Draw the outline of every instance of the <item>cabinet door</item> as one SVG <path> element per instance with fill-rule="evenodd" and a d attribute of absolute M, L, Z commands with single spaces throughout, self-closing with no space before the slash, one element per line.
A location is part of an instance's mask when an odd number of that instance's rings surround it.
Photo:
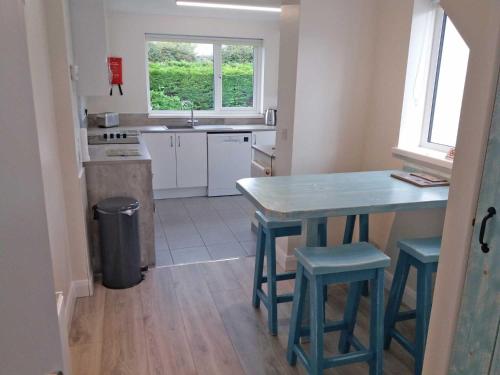
<path fill-rule="evenodd" d="M 175 133 L 147 133 L 142 135 L 144 141 L 151 155 L 152 161 L 153 185 L 154 190 L 174 188 L 177 186 L 176 173 L 176 158 L 175 137 Z"/>
<path fill-rule="evenodd" d="M 74 64 L 78 66 L 78 72 L 79 78 L 77 84 L 77 93 L 81 96 L 102 96 L 107 95 L 109 91 L 108 70 L 107 64 L 108 50 L 106 18 L 106 6 L 104 0 L 70 0 L 70 11 L 72 38 L 74 55 Z"/>
<path fill-rule="evenodd" d="M 275 145 L 276 139 L 276 131 L 256 131 L 252 133 L 252 144 L 255 145 Z"/>
<path fill-rule="evenodd" d="M 207 186 L 207 137 L 206 133 L 177 133 L 176 138 L 177 177 L 177 187 L 181 188 L 194 187 L 200 187 Z"/>

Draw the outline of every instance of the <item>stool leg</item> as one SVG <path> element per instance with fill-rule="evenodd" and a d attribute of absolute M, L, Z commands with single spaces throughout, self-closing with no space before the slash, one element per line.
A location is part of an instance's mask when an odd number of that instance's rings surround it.
<path fill-rule="evenodd" d="M 431 312 L 432 296 L 432 270 L 429 264 L 426 264 L 417 271 L 417 295 L 416 318 L 416 334 L 415 357 L 415 375 L 420 375 L 422 371 L 425 349 L 427 335 Z"/>
<path fill-rule="evenodd" d="M 266 243 L 267 269 L 267 276 L 268 298 L 269 303 L 268 314 L 268 327 L 270 332 L 273 336 L 277 335 L 277 293 L 276 286 L 277 288 L 276 269 L 276 262 L 275 237 L 272 232 L 266 232 Z"/>
<path fill-rule="evenodd" d="M 384 337 L 383 339 L 384 330 L 383 323 L 384 315 L 383 317 L 384 291 L 384 269 L 377 269 L 376 278 L 371 281 L 370 324 L 370 349 L 374 354 L 373 358 L 370 362 L 370 375 L 382 375 L 383 371 L 383 345 Z"/>
<path fill-rule="evenodd" d="M 319 375 L 323 373 L 323 355 L 324 313 L 323 280 L 322 276 L 316 276 L 311 283 L 310 290 L 310 313 L 311 337 L 310 360 L 310 374 L 315 375 Z"/>
<path fill-rule="evenodd" d="M 325 224 L 321 224 L 318 226 L 318 230 L 319 246 L 322 247 L 326 247 L 327 245 L 327 223 L 323 223 Z M 328 297 L 328 287 L 329 286 L 325 285 L 323 290 L 324 300 L 327 301 Z"/>
<path fill-rule="evenodd" d="M 262 286 L 263 267 L 265 254 L 265 244 L 266 238 L 263 227 L 260 223 L 258 229 L 256 250 L 253 291 L 252 303 L 255 308 L 260 308 L 260 299 L 257 293 L 258 290 L 261 290 Z"/>
<path fill-rule="evenodd" d="M 302 265 L 298 263 L 294 292 L 293 304 L 290 323 L 287 352 L 287 359 L 290 365 L 294 366 L 296 364 L 297 356 L 293 349 L 295 345 L 299 344 L 301 330 L 302 316 L 307 284 L 307 280 L 304 275 L 304 269 Z"/>
<path fill-rule="evenodd" d="M 343 240 L 343 244 L 348 244 L 352 243 L 353 236 L 356 219 L 356 215 L 350 215 L 346 217 L 346 222 L 345 227 Z"/>
<path fill-rule="evenodd" d="M 364 281 L 356 282 L 350 284 L 344 315 L 343 319 L 346 324 L 346 328 L 342 330 L 339 342 L 339 349 L 340 353 L 344 354 L 349 352 L 351 344 L 349 340 L 353 333 L 356 321 L 356 318 L 360 300 L 361 298 L 361 293 Z"/>
<path fill-rule="evenodd" d="M 384 349 L 389 349 L 392 340 L 391 331 L 395 326 L 397 317 L 404 293 L 410 267 L 407 254 L 402 251 L 400 251 L 390 291 L 385 315 L 384 328 L 385 329 L 384 336 Z"/>
<path fill-rule="evenodd" d="M 367 214 L 361 214 L 360 217 L 360 229 L 359 227 L 360 232 L 359 234 L 360 242 L 369 242 L 369 215 Z M 368 296 L 369 294 L 368 282 L 366 280 L 363 284 L 362 295 L 364 296 Z"/>

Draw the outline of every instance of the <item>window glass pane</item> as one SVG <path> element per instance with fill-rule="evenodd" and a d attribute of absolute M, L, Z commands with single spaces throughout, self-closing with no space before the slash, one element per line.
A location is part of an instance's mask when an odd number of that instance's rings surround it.
<path fill-rule="evenodd" d="M 246 45 L 221 45 L 222 82 L 222 107 L 253 107 L 254 97 L 254 90 L 253 86 L 254 80 L 254 47 Z"/>
<path fill-rule="evenodd" d="M 191 109 L 190 103 L 182 103 L 186 101 L 193 103 L 193 110 L 214 110 L 214 81 L 213 44 L 179 42 L 149 41 L 148 46 L 148 58 L 151 106 L 152 110 L 186 110 Z"/>
<path fill-rule="evenodd" d="M 442 43 L 441 62 L 438 73 L 434 100 L 433 113 L 429 137 L 429 142 L 455 147 L 458 128 L 467 69 L 469 53 L 469 49 L 466 44 L 449 18 L 446 18 L 444 37 Z"/>

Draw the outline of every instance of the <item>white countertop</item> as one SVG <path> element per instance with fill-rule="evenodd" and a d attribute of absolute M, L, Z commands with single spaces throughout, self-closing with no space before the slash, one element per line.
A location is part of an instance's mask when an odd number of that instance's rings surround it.
<path fill-rule="evenodd" d="M 246 131 L 250 132 L 255 131 L 276 131 L 276 126 L 260 125 L 196 125 L 192 128 L 186 127 L 179 127 L 173 126 L 169 127 L 161 125 L 156 126 L 122 126 L 110 128 L 88 128 L 88 134 L 90 135 L 116 131 L 131 130 L 137 130 L 143 133 L 173 133 L 196 132 L 239 132 Z"/>
<path fill-rule="evenodd" d="M 142 141 L 138 144 L 117 144 L 95 145 L 88 145 L 90 160 L 83 163 L 87 166 L 95 164 L 103 164 L 120 162 L 121 163 L 126 163 L 151 162 L 151 157 L 149 152 L 146 146 Z M 106 151 L 114 149 L 138 149 L 141 154 L 140 156 L 107 156 Z"/>

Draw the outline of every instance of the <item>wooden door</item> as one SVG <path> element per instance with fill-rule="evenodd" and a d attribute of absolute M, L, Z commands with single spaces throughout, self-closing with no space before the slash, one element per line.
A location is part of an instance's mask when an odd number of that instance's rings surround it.
<path fill-rule="evenodd" d="M 177 145 L 176 149 L 177 167 L 177 187 L 181 188 L 200 187 L 207 186 L 207 133 L 177 133 L 176 136 Z"/>
<path fill-rule="evenodd" d="M 474 228 L 462 301 L 450 368 L 450 374 L 476 375 L 489 374 L 499 374 L 500 368 L 499 340 L 500 318 L 500 170 L 500 84 L 498 85 L 495 104 L 482 179 L 479 199 Z"/>
<path fill-rule="evenodd" d="M 153 186 L 153 190 L 169 189 L 177 187 L 176 166 L 176 158 L 175 137 L 175 133 L 145 133 L 142 136 L 150 153 L 152 160 Z"/>

